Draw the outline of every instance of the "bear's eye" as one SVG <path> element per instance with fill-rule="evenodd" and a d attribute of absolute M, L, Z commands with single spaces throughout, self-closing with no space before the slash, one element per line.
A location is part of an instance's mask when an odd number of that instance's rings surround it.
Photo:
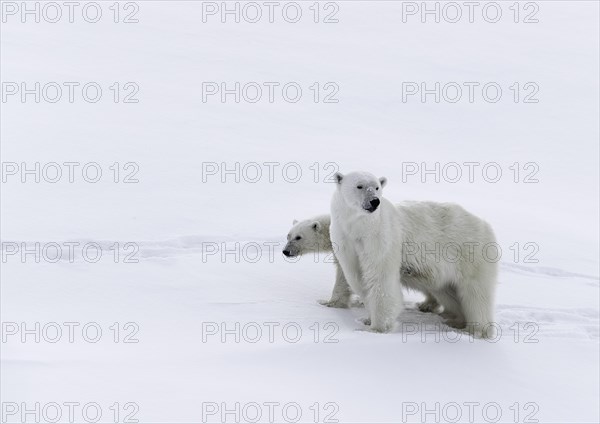
<path fill-rule="evenodd" d="M 376 190 L 379 190 L 379 187 L 377 187 Z"/>
<path fill-rule="evenodd" d="M 357 188 L 358 189 L 363 189 L 363 186 L 362 185 L 358 185 Z"/>
<path fill-rule="evenodd" d="M 299 236 L 298 236 L 294 239 L 297 240 L 299 240 L 303 237 Z"/>

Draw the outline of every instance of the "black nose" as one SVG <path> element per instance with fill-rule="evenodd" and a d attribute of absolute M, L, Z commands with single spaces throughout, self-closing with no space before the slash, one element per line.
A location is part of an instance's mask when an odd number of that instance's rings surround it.
<path fill-rule="evenodd" d="M 283 254 L 287 257 L 291 256 L 290 255 L 290 251 L 288 250 L 283 250 Z"/>
<path fill-rule="evenodd" d="M 370 201 L 370 205 L 374 208 L 377 208 L 379 206 L 380 202 L 380 200 L 376 198 Z"/>

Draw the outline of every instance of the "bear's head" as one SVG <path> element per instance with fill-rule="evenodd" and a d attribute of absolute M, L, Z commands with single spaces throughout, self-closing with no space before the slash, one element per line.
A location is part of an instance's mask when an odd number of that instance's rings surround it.
<path fill-rule="evenodd" d="M 306 253 L 313 252 L 323 251 L 324 233 L 323 224 L 318 221 L 312 220 L 306 220 L 299 222 L 294 219 L 293 226 L 287 236 L 287 243 L 283 250 L 283 254 L 288 257 L 295 257 Z M 330 237 L 327 233 L 326 238 Z"/>
<path fill-rule="evenodd" d="M 371 174 L 366 172 L 354 172 L 344 175 L 338 172 L 333 176 L 337 184 L 337 188 L 340 192 L 342 198 L 348 207 L 363 212 L 372 213 L 377 210 L 381 202 L 383 188 L 388 180 L 384 177 L 378 178 Z"/>

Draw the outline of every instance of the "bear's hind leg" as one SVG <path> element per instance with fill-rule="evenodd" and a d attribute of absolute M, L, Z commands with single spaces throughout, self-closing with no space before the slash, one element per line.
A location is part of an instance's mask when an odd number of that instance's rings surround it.
<path fill-rule="evenodd" d="M 473 281 L 468 281 L 461 287 L 459 292 L 461 303 L 468 329 L 475 337 L 482 338 L 493 338 L 495 333 L 493 323 L 493 296 L 489 291 L 489 287 L 483 283 L 483 285 Z"/>
<path fill-rule="evenodd" d="M 455 289 L 452 286 L 448 286 L 443 289 L 435 292 L 434 296 L 443 307 L 444 309 L 440 316 L 446 319 L 445 323 L 451 327 L 461 329 L 465 327 L 466 323 L 461 304 L 459 300 Z"/>

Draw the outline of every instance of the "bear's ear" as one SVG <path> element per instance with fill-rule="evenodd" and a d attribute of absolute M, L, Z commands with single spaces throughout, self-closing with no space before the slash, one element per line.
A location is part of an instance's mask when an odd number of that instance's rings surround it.
<path fill-rule="evenodd" d="M 338 185 L 342 183 L 341 182 L 343 178 L 343 174 L 339 172 L 336 172 L 334 175 L 334 180 Z"/>
<path fill-rule="evenodd" d="M 293 221 L 293 225 L 296 225 L 299 221 L 295 219 Z"/>
<path fill-rule="evenodd" d="M 315 231 L 320 231 L 321 227 L 321 224 L 317 221 L 316 221 L 312 223 L 311 228 Z"/>
<path fill-rule="evenodd" d="M 387 183 L 387 178 L 385 177 L 381 177 L 380 179 L 379 177 L 379 182 L 380 182 L 382 189 Z"/>

